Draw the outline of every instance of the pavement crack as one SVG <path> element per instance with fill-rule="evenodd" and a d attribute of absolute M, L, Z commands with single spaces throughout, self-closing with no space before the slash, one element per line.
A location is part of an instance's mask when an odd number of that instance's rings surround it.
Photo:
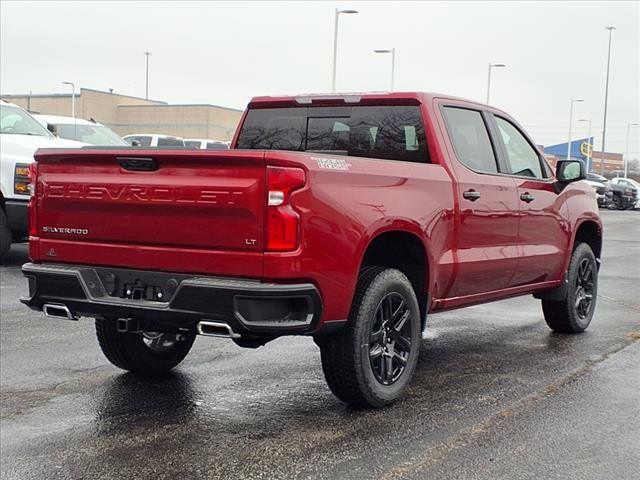
<path fill-rule="evenodd" d="M 404 462 L 382 473 L 381 480 L 390 480 L 402 478 L 413 472 L 432 466 L 456 450 L 465 446 L 493 428 L 504 418 L 512 417 L 544 398 L 554 395 L 565 385 L 589 371 L 610 357 L 640 340 L 640 331 L 631 331 L 626 334 L 627 339 L 624 343 L 620 343 L 594 359 L 586 359 L 583 365 L 571 371 L 561 378 L 515 401 L 488 417 L 464 429 L 447 440 L 443 441 L 429 449 L 414 461 L 410 462 Z"/>
<path fill-rule="evenodd" d="M 610 302 L 617 304 L 634 311 L 640 311 L 640 309 L 636 305 L 632 305 L 622 300 L 598 293 L 598 298 Z"/>

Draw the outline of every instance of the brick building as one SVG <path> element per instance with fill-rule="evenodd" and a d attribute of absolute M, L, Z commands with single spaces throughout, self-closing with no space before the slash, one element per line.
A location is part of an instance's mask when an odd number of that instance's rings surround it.
<path fill-rule="evenodd" d="M 78 118 L 93 119 L 108 126 L 121 135 L 140 133 L 152 133 L 173 135 L 185 138 L 203 138 L 221 140 L 230 140 L 240 119 L 242 111 L 230 108 L 207 104 L 193 104 L 171 105 L 165 102 L 91 89 L 82 88 L 75 96 L 75 111 Z M 33 113 L 70 116 L 72 111 L 72 94 L 24 95 L 2 95 L 3 99 L 19 105 Z"/>

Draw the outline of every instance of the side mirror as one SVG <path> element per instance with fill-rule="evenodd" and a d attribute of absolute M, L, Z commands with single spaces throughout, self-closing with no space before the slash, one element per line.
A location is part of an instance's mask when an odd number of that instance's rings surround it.
<path fill-rule="evenodd" d="M 564 183 L 568 183 L 585 179 L 586 175 L 585 166 L 583 162 L 579 160 L 558 160 L 556 167 L 556 177 L 559 182 Z"/>

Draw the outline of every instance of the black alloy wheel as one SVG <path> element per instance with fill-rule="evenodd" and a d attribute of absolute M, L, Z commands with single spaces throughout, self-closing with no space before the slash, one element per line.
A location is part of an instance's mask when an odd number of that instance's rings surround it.
<path fill-rule="evenodd" d="M 409 357 L 413 340 L 410 322 L 407 322 L 412 312 L 401 294 L 392 291 L 381 300 L 374 315 L 374 321 L 369 339 L 369 359 L 371 368 L 377 381 L 383 385 L 392 385 L 403 373 Z"/>
<path fill-rule="evenodd" d="M 576 278 L 575 293 L 575 307 L 578 317 L 583 320 L 590 316 L 594 304 L 593 300 L 595 279 L 593 266 L 588 258 L 583 258 L 580 263 L 578 269 L 578 274 Z"/>

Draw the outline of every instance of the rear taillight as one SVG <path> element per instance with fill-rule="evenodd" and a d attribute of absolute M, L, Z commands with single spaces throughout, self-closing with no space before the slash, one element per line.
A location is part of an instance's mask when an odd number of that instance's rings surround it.
<path fill-rule="evenodd" d="M 287 251 L 294 250 L 298 247 L 300 237 L 299 216 L 290 203 L 291 192 L 303 187 L 305 183 L 305 172 L 300 168 L 267 166 L 267 183 L 268 195 L 267 199 L 266 240 L 266 251 Z"/>
<path fill-rule="evenodd" d="M 29 236 L 37 236 L 38 232 L 37 217 L 37 210 L 36 206 L 37 202 L 37 175 L 38 171 L 36 162 L 29 164 L 28 170 L 29 190 L 30 195 L 31 195 L 28 206 Z"/>

